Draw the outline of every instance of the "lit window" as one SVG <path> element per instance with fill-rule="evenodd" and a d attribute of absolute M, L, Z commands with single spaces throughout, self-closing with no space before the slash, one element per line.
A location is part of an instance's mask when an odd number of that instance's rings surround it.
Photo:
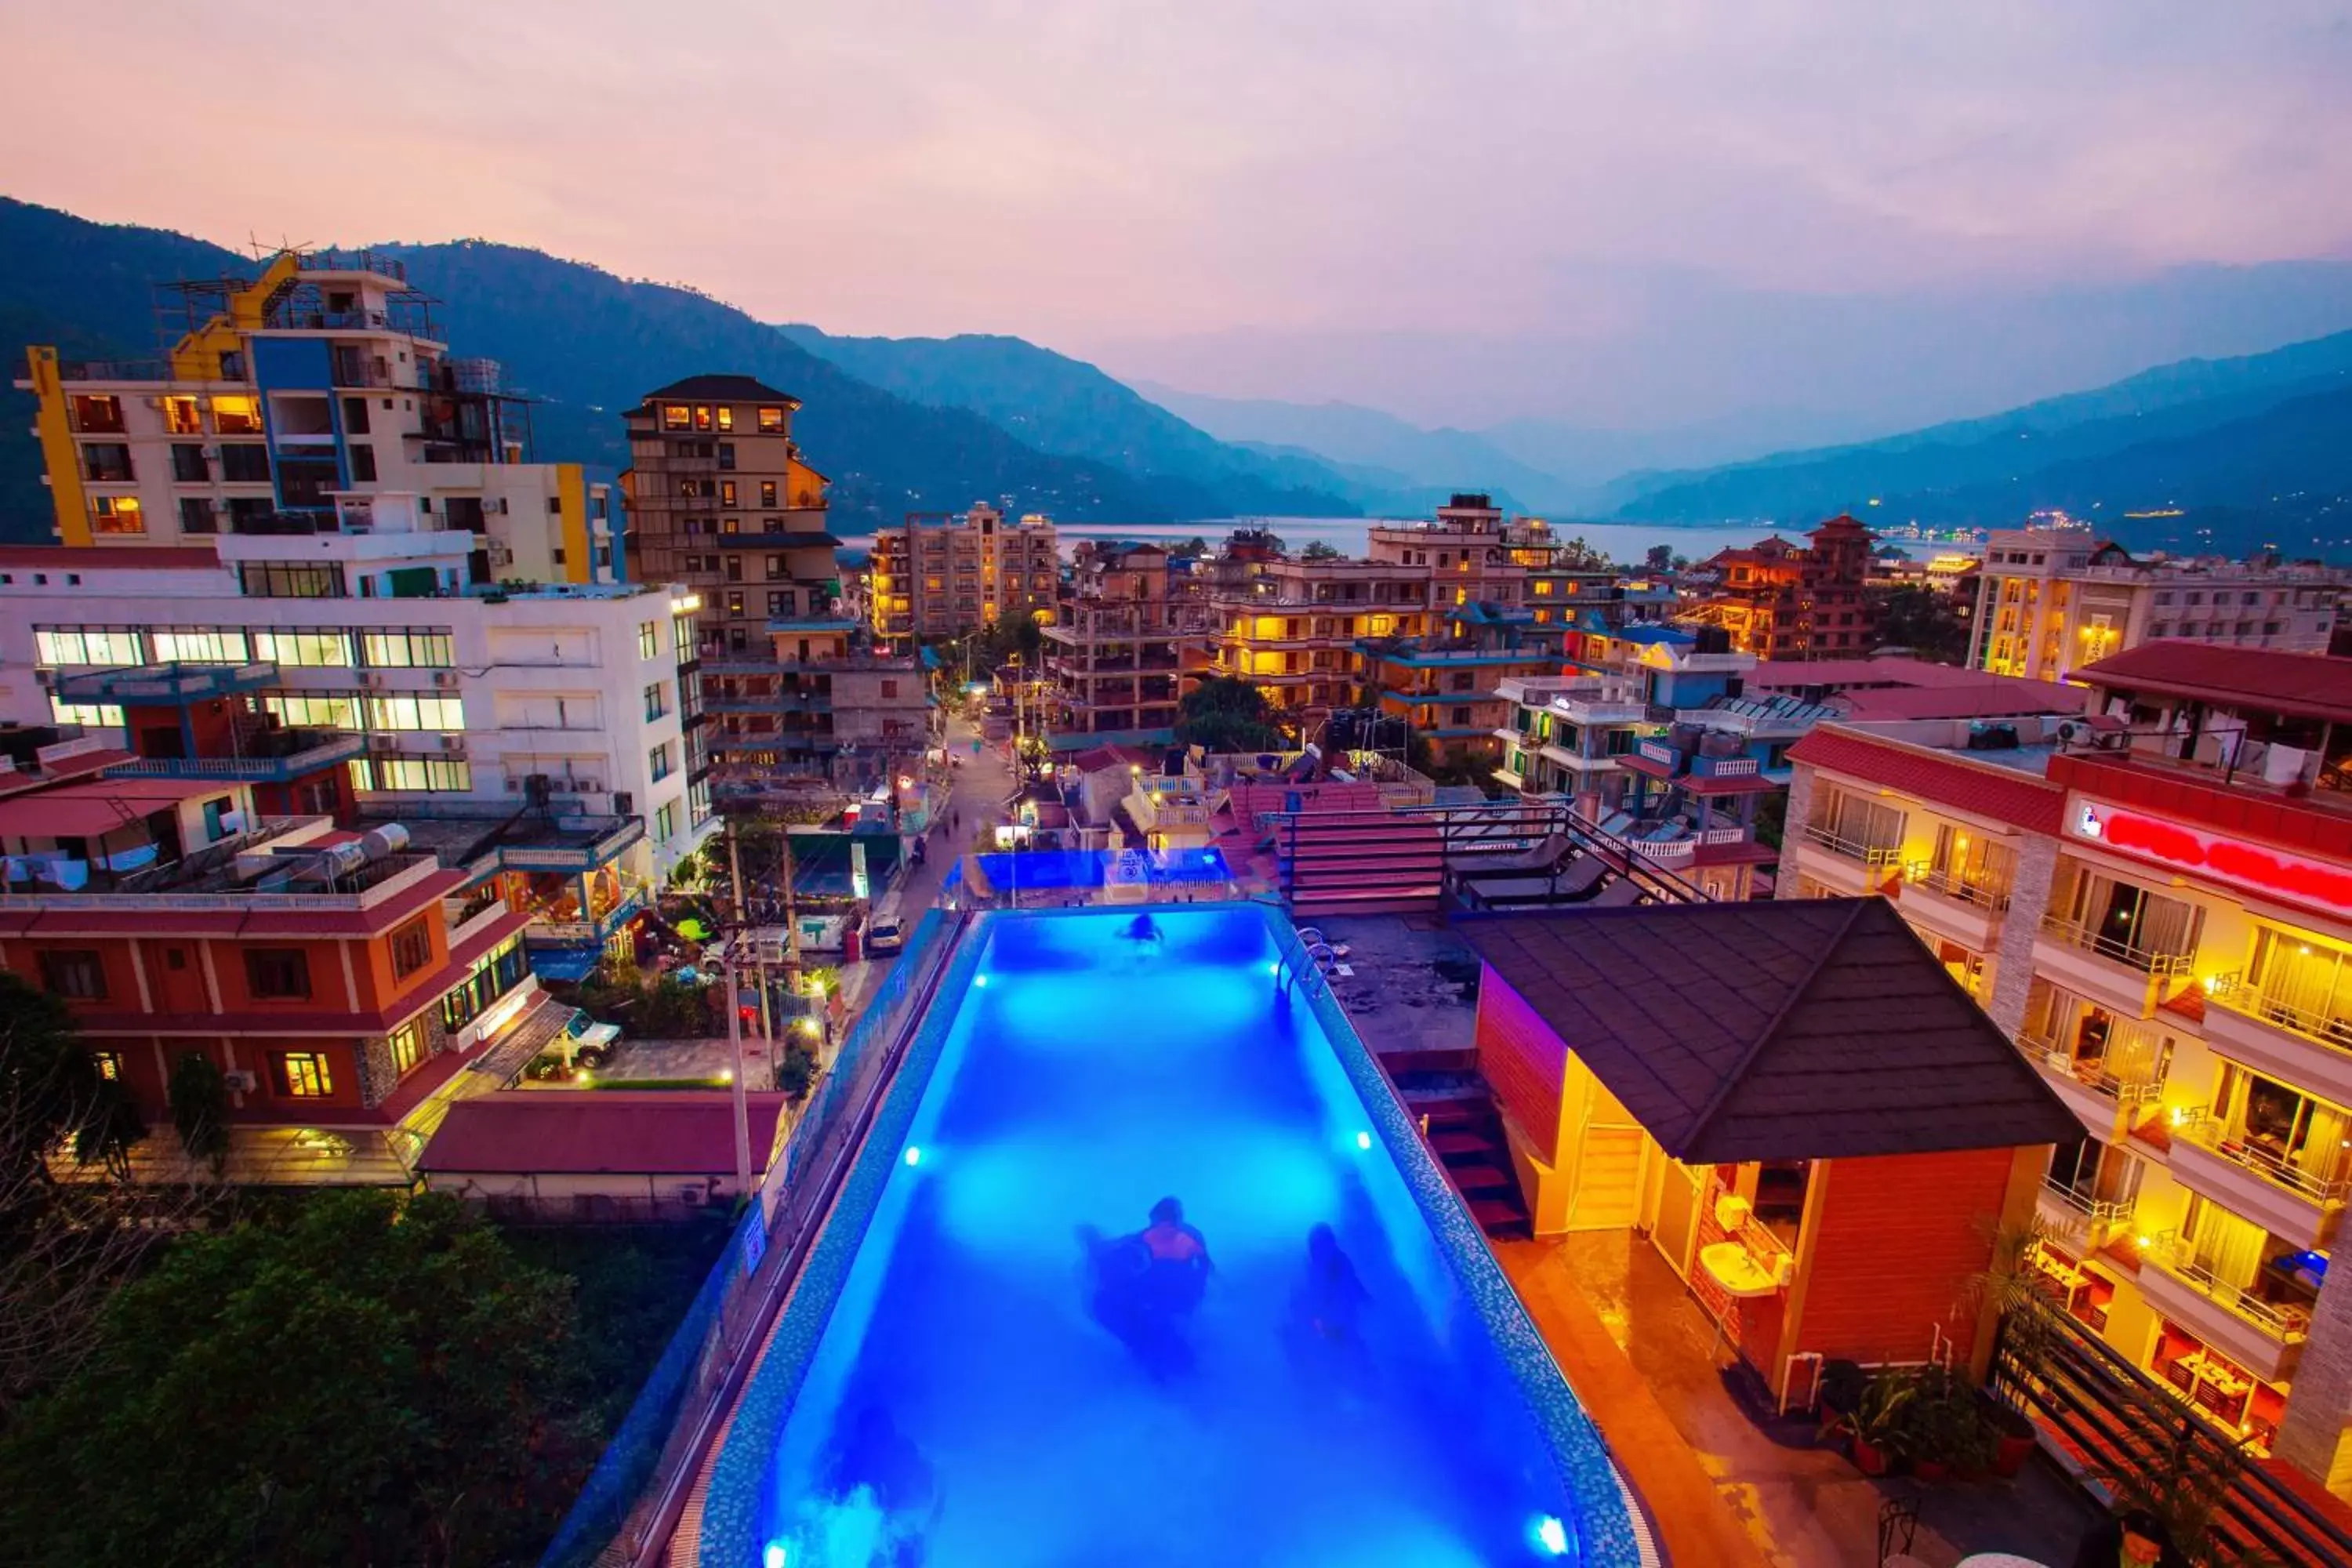
<path fill-rule="evenodd" d="M 781 434 L 785 428 L 785 410 L 780 406 L 761 406 L 758 411 L 757 420 L 759 432 L 762 434 Z"/>
<path fill-rule="evenodd" d="M 413 1021 L 390 1034 L 387 1039 L 396 1075 L 404 1076 L 417 1066 L 424 1057 L 424 1036 L 421 1022 Z"/>
<path fill-rule="evenodd" d="M 310 1052 L 280 1053 L 276 1059 L 276 1075 L 278 1092 L 290 1098 L 323 1098 L 331 1096 L 333 1091 L 328 1060 L 322 1054 Z"/>
<path fill-rule="evenodd" d="M 462 700 L 455 695 L 404 695 L 372 696 L 367 700 L 368 728 L 383 731 L 457 732 L 465 730 Z"/>
<path fill-rule="evenodd" d="M 199 435 L 204 431 L 197 399 L 187 396 L 173 396 L 163 399 L 163 411 L 167 432 L 175 435 Z"/>
<path fill-rule="evenodd" d="M 732 406 L 721 405 L 715 409 L 716 424 L 717 429 L 721 432 L 732 432 Z"/>
<path fill-rule="evenodd" d="M 313 668 L 347 668 L 354 664 L 351 634 L 339 630 L 275 630 L 257 628 L 253 633 L 254 657 L 285 666 Z"/>
<path fill-rule="evenodd" d="M 215 395 L 212 401 L 215 431 L 219 435 L 257 435 L 264 433 L 257 399 L 248 395 Z"/>
<path fill-rule="evenodd" d="M 659 626 L 657 620 L 648 620 L 640 624 L 638 630 L 638 643 L 640 658 L 649 659 L 657 657 L 660 651 Z"/>
<path fill-rule="evenodd" d="M 691 424 L 691 413 L 688 405 L 682 404 L 667 404 L 662 407 L 662 418 L 663 427 L 667 430 L 688 430 Z"/>
<path fill-rule="evenodd" d="M 92 1057 L 99 1077 L 102 1079 L 110 1081 L 121 1081 L 124 1067 L 123 1058 L 121 1053 L 112 1051 L 94 1051 Z"/>
<path fill-rule="evenodd" d="M 710 431 L 713 426 L 713 411 L 709 405 L 697 405 L 693 408 L 694 428 L 698 431 Z"/>
<path fill-rule="evenodd" d="M 112 535 L 143 535 L 147 531 L 141 501 L 137 497 L 92 496 L 89 500 L 93 532 Z"/>

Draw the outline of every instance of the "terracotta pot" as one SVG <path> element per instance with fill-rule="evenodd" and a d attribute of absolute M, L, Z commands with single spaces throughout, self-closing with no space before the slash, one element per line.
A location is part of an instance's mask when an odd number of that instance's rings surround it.
<path fill-rule="evenodd" d="M 1919 1480 L 1930 1482 L 1943 1480 L 1950 1472 L 1951 1467 L 1948 1461 L 1919 1459 L 1913 1462 L 1912 1472 Z"/>
<path fill-rule="evenodd" d="M 1892 1456 L 1889 1451 L 1857 1435 L 1853 1441 L 1852 1458 L 1858 1469 L 1866 1476 L 1880 1477 L 1886 1475 L 1892 1468 Z"/>
<path fill-rule="evenodd" d="M 1994 1475 L 2004 1478 L 2015 1478 L 2037 1447 L 2036 1437 L 2031 1433 L 2021 1435 L 2003 1433 L 1998 1436 L 1991 1468 Z"/>

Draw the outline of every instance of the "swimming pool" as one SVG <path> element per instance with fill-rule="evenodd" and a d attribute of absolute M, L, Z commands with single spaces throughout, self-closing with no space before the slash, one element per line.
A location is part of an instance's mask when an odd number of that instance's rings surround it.
<path fill-rule="evenodd" d="M 974 858 L 994 889 L 1003 893 L 1019 889 L 1095 888 L 1106 885 L 1124 857 L 1132 871 L 1153 886 L 1224 883 L 1233 876 L 1222 853 L 1213 847 L 1179 849 L 1139 851 L 1071 850 L 1029 850 L 979 854 Z M 961 883 L 961 861 L 950 869 L 945 889 L 950 896 Z"/>
<path fill-rule="evenodd" d="M 1599 1443 L 1478 1237 L 1346 1022 L 1320 988 L 1276 985 L 1284 927 L 1260 905 L 1153 908 L 1157 941 L 1130 938 L 1134 910 L 987 913 L 968 931 L 734 1422 L 704 1509 L 703 1568 L 814 1568 L 898 1560 L 872 1555 L 872 1531 L 919 1532 L 925 1565 L 1350 1564 L 1350 1568 L 1637 1561 L 1627 1506 Z M 1133 1232 L 1162 1195 L 1179 1196 L 1216 1263 L 1199 1310 L 1181 1329 L 1192 1365 L 1159 1375 L 1091 1315 L 1077 1227 Z M 1294 1310 L 1315 1226 L 1330 1225 L 1369 1294 L 1351 1348 L 1300 1333 Z"/>

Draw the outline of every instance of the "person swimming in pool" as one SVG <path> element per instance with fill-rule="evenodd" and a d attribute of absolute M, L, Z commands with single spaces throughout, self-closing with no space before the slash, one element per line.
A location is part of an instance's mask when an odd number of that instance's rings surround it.
<path fill-rule="evenodd" d="M 1127 927 L 1124 933 L 1128 940 L 1138 943 L 1158 945 L 1163 942 L 1163 934 L 1150 914 L 1144 913 L 1137 916 Z"/>
<path fill-rule="evenodd" d="M 1160 1200 L 1150 1210 L 1149 1226 L 1137 1236 L 1151 1259 L 1149 1281 L 1154 1296 L 1168 1310 L 1180 1315 L 1188 1314 L 1198 1306 L 1213 1267 L 1202 1232 L 1185 1221 L 1181 1202 L 1172 1195 Z"/>
<path fill-rule="evenodd" d="M 872 1568 L 919 1568 L 925 1555 L 925 1535 L 938 1514 L 940 1500 L 933 1468 L 918 1446 L 898 1428 L 887 1408 L 871 1404 L 859 1410 L 848 1433 L 837 1440 L 825 1463 L 821 1488 L 824 1507 L 817 1533 L 825 1545 L 817 1562 L 856 1562 Z"/>
<path fill-rule="evenodd" d="M 1122 1343 L 1154 1379 L 1164 1381 L 1192 1366 L 1191 1351 L 1152 1285 L 1153 1260 L 1139 1234 L 1109 1239 L 1091 1226 L 1079 1227 L 1077 1235 L 1087 1269 L 1087 1305 L 1090 1317 Z"/>

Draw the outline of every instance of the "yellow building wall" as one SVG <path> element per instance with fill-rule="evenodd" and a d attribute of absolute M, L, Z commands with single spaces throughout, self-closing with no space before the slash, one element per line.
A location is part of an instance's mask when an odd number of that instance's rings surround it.
<path fill-rule="evenodd" d="M 58 352 L 53 346 L 37 345 L 26 349 L 32 388 L 38 404 L 35 428 L 47 471 L 58 533 L 60 542 L 68 546 L 88 546 L 92 542 L 88 500 L 79 475 L 79 461 L 62 385 Z"/>
<path fill-rule="evenodd" d="M 559 517 L 564 556 L 562 574 L 565 581 L 585 584 L 593 580 L 593 556 L 590 542 L 584 468 L 579 464 L 557 464 Z"/>

